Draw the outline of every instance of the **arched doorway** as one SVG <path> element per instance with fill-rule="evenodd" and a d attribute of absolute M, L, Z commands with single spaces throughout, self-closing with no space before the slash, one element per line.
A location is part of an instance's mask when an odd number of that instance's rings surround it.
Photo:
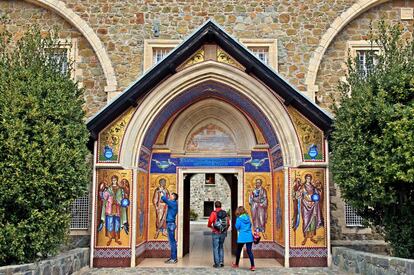
<path fill-rule="evenodd" d="M 150 170 L 149 191 L 150 198 L 156 195 L 153 189 L 161 178 L 165 178 L 169 184 L 167 188 L 176 190 L 182 200 L 179 200 L 178 229 L 178 254 L 183 257 L 188 252 L 188 222 L 186 194 L 189 186 L 184 178 L 186 174 L 198 172 L 211 173 L 231 173 L 236 174 L 240 181 L 229 178 L 232 185 L 233 212 L 237 204 L 248 204 L 244 192 L 249 192 L 247 188 L 252 188 L 251 183 L 257 178 L 261 178 L 268 194 L 269 198 L 265 198 L 266 209 L 269 213 L 268 223 L 262 225 L 257 229 L 267 233 L 268 240 L 273 242 L 272 222 L 273 212 L 271 198 L 273 193 L 269 146 L 278 146 L 277 137 L 270 127 L 267 120 L 256 106 L 234 90 L 225 85 L 209 81 L 188 89 L 169 102 L 152 123 L 150 130 L 158 132 L 157 136 L 150 134 L 144 140 L 144 146 L 151 149 L 151 166 Z M 152 214 L 156 210 L 155 204 L 149 206 L 149 223 L 148 241 L 158 245 L 166 238 L 150 238 L 157 229 L 151 225 L 157 217 Z M 249 187 L 244 185 L 245 176 L 249 183 Z M 265 138 L 262 128 L 266 129 L 268 134 Z M 235 247 L 236 234 L 232 235 Z M 254 122 L 261 121 L 260 127 Z M 171 114 L 167 118 L 163 113 Z M 166 167 L 160 167 L 162 162 Z M 267 216 L 262 219 L 267 220 Z"/>
<path fill-rule="evenodd" d="M 128 89 L 88 123 L 95 146 L 93 235 L 91 241 L 93 248 L 91 254 L 94 266 L 135 266 L 145 258 L 169 256 L 169 248 L 162 223 L 157 220 L 162 210 L 158 209 L 156 193 L 159 189 L 178 192 L 181 199 L 185 196 L 185 174 L 211 172 L 237 175 L 237 204 L 245 205 L 252 217 L 254 229 L 262 234 L 262 242 L 254 248 L 256 257 L 268 257 L 277 259 L 286 266 L 326 266 L 329 262 L 329 212 L 328 181 L 325 131 L 329 130 L 331 120 L 326 114 L 253 56 L 212 22 L 207 22 L 203 27 Z M 96 227 L 107 214 L 99 206 L 107 203 L 101 194 L 110 178 L 116 175 L 123 182 L 107 188 L 120 188 L 125 190 L 128 182 L 130 204 L 125 203 L 125 223 L 121 228 L 119 243 L 107 247 L 105 230 Z M 308 187 L 318 191 L 322 200 L 316 202 L 324 219 L 316 231 L 308 233 L 298 213 L 302 210 L 299 203 L 304 181 L 310 175 L 313 180 Z M 185 251 L 183 240 L 185 228 L 184 200 L 180 199 L 177 229 L 179 255 L 183 256 Z M 306 242 L 305 234 L 314 234 L 316 242 L 311 244 Z"/>

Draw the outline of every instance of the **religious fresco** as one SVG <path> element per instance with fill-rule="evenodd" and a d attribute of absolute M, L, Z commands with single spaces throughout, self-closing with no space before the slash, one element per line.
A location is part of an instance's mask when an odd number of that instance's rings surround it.
<path fill-rule="evenodd" d="M 325 161 L 324 135 L 322 131 L 302 116 L 296 109 L 289 107 L 288 111 L 291 117 L 297 133 L 301 147 L 304 161 Z"/>
<path fill-rule="evenodd" d="M 140 151 L 138 162 L 138 168 L 144 171 L 148 172 L 149 170 L 149 166 L 150 162 L 151 154 L 150 150 L 146 149 L 143 145 Z"/>
<path fill-rule="evenodd" d="M 290 206 L 289 210 L 290 220 L 290 247 L 326 247 L 327 243 L 326 236 L 326 221 L 325 190 L 325 168 L 299 168 L 289 170 L 289 190 Z"/>
<path fill-rule="evenodd" d="M 273 201 L 275 205 L 275 224 L 274 228 L 275 230 L 275 240 L 279 245 L 285 246 L 284 241 L 284 221 L 285 217 L 284 210 L 284 170 L 273 172 L 274 190 L 274 197 Z"/>
<path fill-rule="evenodd" d="M 189 152 L 210 151 L 233 151 L 237 149 L 236 144 L 232 136 L 220 127 L 213 124 L 209 124 L 205 126 L 192 133 L 186 142 L 185 150 Z"/>
<path fill-rule="evenodd" d="M 217 47 L 216 56 L 218 62 L 227 64 L 242 70 L 244 70 L 244 67 L 226 52 L 222 49 L 219 47 Z"/>
<path fill-rule="evenodd" d="M 126 248 L 130 247 L 130 232 L 132 205 L 132 188 L 133 184 L 132 170 L 102 169 L 97 169 L 97 175 L 96 212 L 96 222 L 97 226 L 95 234 L 95 247 L 103 247 Z"/>
<path fill-rule="evenodd" d="M 173 192 L 177 192 L 176 174 L 151 174 L 150 177 L 149 202 L 149 221 L 148 240 L 155 240 L 164 241 L 168 240 L 167 233 L 166 222 L 167 206 L 161 199 L 162 196 L 167 196 Z"/>
<path fill-rule="evenodd" d="M 137 186 L 136 190 L 137 194 L 137 212 L 136 239 L 136 245 L 140 244 L 146 240 L 146 230 L 147 226 L 146 221 L 146 191 L 148 183 L 148 174 L 144 172 L 140 171 L 139 170 L 137 177 Z"/>
<path fill-rule="evenodd" d="M 246 173 L 245 176 L 244 200 L 245 200 L 244 204 L 249 213 L 253 225 L 253 229 L 261 235 L 263 241 L 269 241 L 273 240 L 273 220 L 272 216 L 273 214 L 272 207 L 273 209 L 272 198 L 272 182 L 270 173 Z"/>
<path fill-rule="evenodd" d="M 119 158 L 120 149 L 123 137 L 125 133 L 127 127 L 130 121 L 135 110 L 134 108 L 131 108 L 125 112 L 117 119 L 106 128 L 99 134 L 98 145 L 98 162 L 118 162 Z"/>
<path fill-rule="evenodd" d="M 205 53 L 204 48 L 201 48 L 186 61 L 185 60 L 184 64 L 179 67 L 178 70 L 183 69 L 185 68 L 201 62 L 205 61 Z"/>
<path fill-rule="evenodd" d="M 277 146 L 275 146 L 270 152 L 272 164 L 272 168 L 275 169 L 283 166 L 283 157 L 281 149 L 279 145 Z"/>

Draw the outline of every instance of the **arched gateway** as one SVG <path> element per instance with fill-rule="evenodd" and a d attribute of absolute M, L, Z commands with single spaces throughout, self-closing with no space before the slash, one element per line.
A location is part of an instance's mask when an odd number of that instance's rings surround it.
<path fill-rule="evenodd" d="M 189 219 L 188 175 L 196 173 L 219 173 L 225 176 L 231 188 L 232 212 L 237 205 L 244 205 L 253 216 L 254 229 L 260 231 L 263 237 L 261 243 L 255 246 L 255 257 L 276 257 L 284 266 L 328 266 L 330 253 L 329 226 L 328 166 L 326 133 L 330 130 L 331 118 L 215 24 L 209 20 L 159 63 L 144 75 L 88 122 L 94 154 L 93 214 L 91 248 L 92 266 L 136 266 L 145 257 L 166 257 L 169 249 L 163 223 L 164 205 L 158 201 L 160 192 L 177 192 L 180 196 L 177 222 L 178 254 L 182 256 L 188 253 Z M 256 200 L 259 193 L 266 194 Z"/>

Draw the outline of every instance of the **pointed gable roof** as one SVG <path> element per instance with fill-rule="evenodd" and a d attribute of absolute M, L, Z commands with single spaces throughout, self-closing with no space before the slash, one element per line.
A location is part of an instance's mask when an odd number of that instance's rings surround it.
<path fill-rule="evenodd" d="M 224 30 L 211 20 L 209 20 L 172 51 L 161 61 L 144 74 L 118 96 L 87 122 L 87 126 L 91 135 L 91 141 L 96 140 L 100 131 L 113 121 L 128 108 L 131 106 L 137 106 L 137 101 L 148 93 L 164 79 L 168 76 L 176 73 L 178 66 L 189 58 L 205 43 L 215 43 L 246 68 L 245 72 L 254 76 L 268 86 L 275 94 L 279 95 L 285 105 L 295 107 L 298 111 L 326 133 L 331 131 L 332 117 L 300 92 L 293 87 L 276 72 L 253 55 L 249 50 L 228 34 Z"/>

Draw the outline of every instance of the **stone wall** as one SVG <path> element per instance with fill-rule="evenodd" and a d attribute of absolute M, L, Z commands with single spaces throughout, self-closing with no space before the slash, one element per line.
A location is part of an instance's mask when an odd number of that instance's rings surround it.
<path fill-rule="evenodd" d="M 115 71 L 120 92 L 132 83 L 143 72 L 143 49 L 144 39 L 155 38 L 152 29 L 155 23 L 160 25 L 160 39 L 183 39 L 211 17 L 228 32 L 237 38 L 274 38 L 278 39 L 279 54 L 278 59 L 280 73 L 292 84 L 302 91 L 306 90 L 304 80 L 311 54 L 316 48 L 322 35 L 329 27 L 331 22 L 354 3 L 349 0 L 327 1 L 305 1 L 297 0 L 281 1 L 259 0 L 252 1 L 244 0 L 235 1 L 221 0 L 210 1 L 204 0 L 196 1 L 190 0 L 174 1 L 158 0 L 138 1 L 128 0 L 100 1 L 87 0 L 83 1 L 71 0 L 64 0 L 66 7 L 72 10 L 84 20 L 98 36 L 108 53 Z M 11 18 L 10 24 L 16 32 L 19 26 L 32 22 L 38 23 L 44 28 L 49 27 L 51 23 L 61 25 L 67 25 L 63 18 L 44 8 L 33 4 L 29 4 L 22 0 L 0 0 L 0 9 Z M 99 87 L 102 94 L 104 83 L 87 83 L 86 88 L 94 90 Z M 105 103 L 104 98 L 99 97 L 88 101 L 88 105 L 101 104 Z M 103 76 L 102 72 L 94 71 L 91 75 L 95 81 Z M 94 56 L 92 51 L 88 56 Z M 96 65 L 96 59 L 91 63 Z M 93 113 L 98 110 L 93 108 Z"/>
<path fill-rule="evenodd" d="M 260 0 L 216 0 L 212 1 L 204 0 L 197 1 L 191 0 L 170 1 L 166 0 L 129 0 L 99 1 L 87 0 L 83 1 L 71 0 L 64 0 L 67 6 L 72 9 L 86 21 L 98 35 L 106 47 L 113 62 L 121 90 L 129 85 L 142 71 L 142 59 L 143 39 L 155 38 L 152 31 L 154 24 L 158 23 L 160 27 L 160 39 L 182 39 L 186 37 L 208 19 L 212 18 L 228 32 L 236 38 L 277 38 L 279 42 L 279 71 L 294 85 L 301 90 L 305 90 L 304 78 L 311 53 L 317 46 L 322 35 L 329 27 L 331 22 L 354 3 L 350 0 L 324 1 L 308 1 L 296 0 L 282 1 Z"/>
<path fill-rule="evenodd" d="M 118 85 L 118 91 L 125 89 L 143 73 L 144 39 L 184 39 L 209 18 L 213 19 L 235 38 L 276 38 L 278 42 L 278 63 L 279 73 L 301 91 L 306 91 L 305 79 L 311 56 L 319 44 L 322 36 L 337 18 L 357 1 L 349 0 L 327 1 L 305 1 L 297 0 L 281 1 L 259 0 L 252 1 L 242 0 L 218 0 L 212 1 L 202 0 L 198 1 L 188 0 L 175 1 L 159 0 L 137 1 L 129 0 L 99 1 L 87 0 L 83 1 L 71 0 L 64 0 L 66 7 L 70 9 L 87 23 L 101 40 L 114 68 Z M 62 37 L 77 37 L 81 40 L 79 44 L 79 52 L 82 58 L 79 68 L 83 70 L 80 81 L 86 89 L 86 95 L 88 116 L 94 114 L 106 103 L 105 82 L 104 75 L 97 58 L 91 47 L 78 31 L 52 10 L 21 0 L 0 0 L 0 12 L 9 18 L 8 26 L 13 33 L 19 34 L 31 24 L 36 23 L 45 29 L 57 26 L 62 30 L 58 33 Z M 321 107 L 329 109 L 333 99 L 338 97 L 336 86 L 340 77 L 344 75 L 345 45 L 347 40 L 359 40 L 364 39 L 369 28 L 369 22 L 384 17 L 387 21 L 402 22 L 412 32 L 412 20 L 401 21 L 399 8 L 413 6 L 413 1 L 390 1 L 366 11 L 346 26 L 327 49 L 319 69 L 316 83 L 319 87 L 316 100 Z M 160 28 L 160 36 L 155 38 L 152 28 L 158 24 Z"/>
<path fill-rule="evenodd" d="M 0 267 L 0 274 L 9 275 L 13 274 L 18 275 L 48 275 L 52 274 L 56 275 L 71 274 L 79 270 L 84 267 L 89 266 L 90 260 L 90 248 L 78 248 L 62 253 L 55 257 L 48 259 L 35 263 L 19 265 L 15 265 L 7 266 Z"/>
<path fill-rule="evenodd" d="M 414 7 L 414 1 L 391 1 L 377 6 L 360 15 L 344 28 L 334 39 L 326 51 L 321 63 L 316 80 L 319 90 L 316 94 L 316 101 L 318 105 L 324 108 L 330 109 L 334 101 L 338 101 L 340 95 L 337 88 L 340 81 L 346 74 L 346 68 L 345 64 L 348 54 L 347 41 L 355 41 L 366 40 L 371 22 L 375 28 L 375 25 L 381 19 L 393 24 L 400 22 L 404 27 L 408 36 L 413 35 L 413 20 L 400 20 L 400 7 Z M 374 230 L 369 228 L 353 227 L 347 227 L 345 223 L 345 206 L 343 201 L 340 197 L 340 190 L 331 181 L 331 188 L 330 192 L 331 200 L 331 236 L 333 240 L 340 240 L 341 242 L 354 240 L 365 241 L 366 245 L 371 245 L 371 240 L 381 240 L 383 237 Z M 378 245 L 374 242 L 373 249 L 377 249 Z M 383 249 L 387 249 L 384 242 Z"/>
<path fill-rule="evenodd" d="M 219 174 L 215 174 L 215 185 L 205 185 L 205 174 L 196 174 L 191 178 L 190 195 L 190 208 L 194 210 L 198 215 L 198 219 L 203 218 L 204 214 L 204 201 L 216 201 L 218 200 L 222 202 L 222 208 L 227 211 L 227 210 L 231 209 L 231 191 L 229 186 L 224 177 Z"/>
<path fill-rule="evenodd" d="M 364 274 L 368 275 L 375 274 L 408 274 L 414 274 L 414 260 L 386 256 L 363 252 L 357 251 L 352 249 L 341 247 L 334 247 L 332 250 L 332 264 L 341 269 L 352 274 Z"/>

